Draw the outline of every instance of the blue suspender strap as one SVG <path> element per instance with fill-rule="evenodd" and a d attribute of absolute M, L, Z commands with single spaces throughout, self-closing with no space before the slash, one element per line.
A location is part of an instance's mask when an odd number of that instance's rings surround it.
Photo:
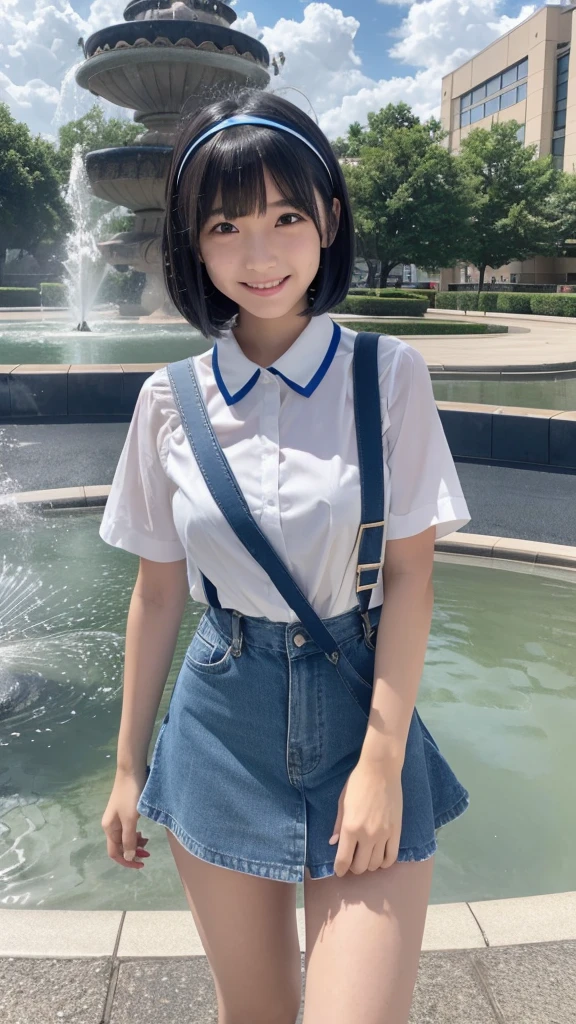
<path fill-rule="evenodd" d="M 178 410 L 195 458 L 214 500 L 240 540 L 265 571 L 312 638 L 334 664 L 340 658 L 338 644 L 296 583 L 253 517 L 213 430 L 195 373 L 192 358 L 168 364 L 167 371 Z M 357 573 L 360 610 L 366 616 L 370 591 L 376 583 L 378 574 L 375 565 L 379 535 L 381 548 L 384 503 L 381 426 L 377 364 L 377 335 L 365 333 L 357 335 L 354 352 L 355 408 L 362 490 L 362 524 L 360 530 L 359 559 L 366 559 Z M 210 604 L 215 588 L 203 575 L 206 594 Z M 375 475 L 366 495 L 367 473 Z M 378 416 L 374 425 L 375 404 L 374 395 L 377 399 Z M 367 577 L 362 576 L 366 571 L 372 574 Z M 378 474 L 377 461 L 382 469 Z"/>
<path fill-rule="evenodd" d="M 360 610 L 369 633 L 371 628 L 367 614 L 372 590 L 377 583 L 382 561 L 384 533 L 384 474 L 382 440 L 382 424 L 378 375 L 378 335 L 360 331 L 355 340 L 353 367 L 355 416 L 361 490 L 361 522 L 359 533 L 358 563 L 356 573 L 356 588 Z"/>

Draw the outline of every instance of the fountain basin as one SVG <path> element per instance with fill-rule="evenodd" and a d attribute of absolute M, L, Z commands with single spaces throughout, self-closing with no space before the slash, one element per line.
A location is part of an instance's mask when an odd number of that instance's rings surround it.
<path fill-rule="evenodd" d="M 85 165 L 92 191 L 97 197 L 128 208 L 136 212 L 147 210 L 165 210 L 165 185 L 173 147 L 145 145 L 139 146 L 133 145 L 92 151 L 85 157 Z"/>
<path fill-rule="evenodd" d="M 108 859 L 100 821 L 112 786 L 121 698 L 126 610 L 134 583 L 136 557 L 98 541 L 101 508 L 30 513 L 5 524 L 0 542 L 8 609 L 14 608 L 3 654 L 4 685 L 11 684 L 13 709 L 0 724 L 6 773 L 0 799 L 0 848 L 13 908 L 125 909 L 127 898 L 137 910 L 187 908 L 162 827 L 142 819 L 154 853 L 137 883 Z M 488 559 L 459 559 L 437 554 L 434 567 L 436 604 L 418 703 L 420 714 L 472 796 L 470 808 L 460 820 L 440 831 L 431 902 L 498 898 L 572 889 L 573 867 L 569 853 L 576 840 L 574 816 L 565 813 L 571 802 L 573 736 L 576 723 L 573 632 L 574 572 Z M 202 609 L 189 599 L 157 718 L 158 727 L 166 711 L 177 673 Z M 298 883 L 298 903 L 302 905 L 302 885 Z"/>
<path fill-rule="evenodd" d="M 247 35 L 223 26 L 185 20 L 130 21 L 103 29 L 90 36 L 85 45 L 86 61 L 78 67 L 75 76 L 79 85 L 115 104 L 135 110 L 144 115 L 165 112 L 179 113 L 190 98 L 199 95 L 229 93 L 231 85 L 265 87 L 269 81 L 269 53 L 261 43 Z"/>

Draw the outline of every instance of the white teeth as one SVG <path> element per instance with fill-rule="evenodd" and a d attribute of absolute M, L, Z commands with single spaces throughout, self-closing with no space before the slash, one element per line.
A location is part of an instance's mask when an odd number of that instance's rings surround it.
<path fill-rule="evenodd" d="M 249 287 L 257 289 L 267 289 L 275 287 L 279 285 L 284 280 L 283 278 L 276 281 L 265 284 L 259 285 L 261 284 L 251 284 L 247 283 Z"/>

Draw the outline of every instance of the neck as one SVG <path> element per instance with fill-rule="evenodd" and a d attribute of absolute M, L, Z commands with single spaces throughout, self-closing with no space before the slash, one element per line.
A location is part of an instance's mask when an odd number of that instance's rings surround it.
<path fill-rule="evenodd" d="M 242 308 L 239 312 L 236 325 L 233 329 L 233 333 L 244 354 L 252 361 L 263 367 L 267 367 L 287 351 L 309 323 L 311 318 L 298 316 L 299 312 L 306 308 L 306 296 L 295 307 L 282 317 L 267 319 L 255 316 Z"/>

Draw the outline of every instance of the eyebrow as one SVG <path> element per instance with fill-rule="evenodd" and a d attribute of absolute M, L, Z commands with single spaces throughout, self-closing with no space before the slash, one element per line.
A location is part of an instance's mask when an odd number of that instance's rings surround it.
<path fill-rule="evenodd" d="M 285 198 L 268 204 L 271 208 L 293 207 L 296 205 L 291 201 Z M 222 206 L 211 210 L 209 218 L 223 214 L 224 210 Z"/>

